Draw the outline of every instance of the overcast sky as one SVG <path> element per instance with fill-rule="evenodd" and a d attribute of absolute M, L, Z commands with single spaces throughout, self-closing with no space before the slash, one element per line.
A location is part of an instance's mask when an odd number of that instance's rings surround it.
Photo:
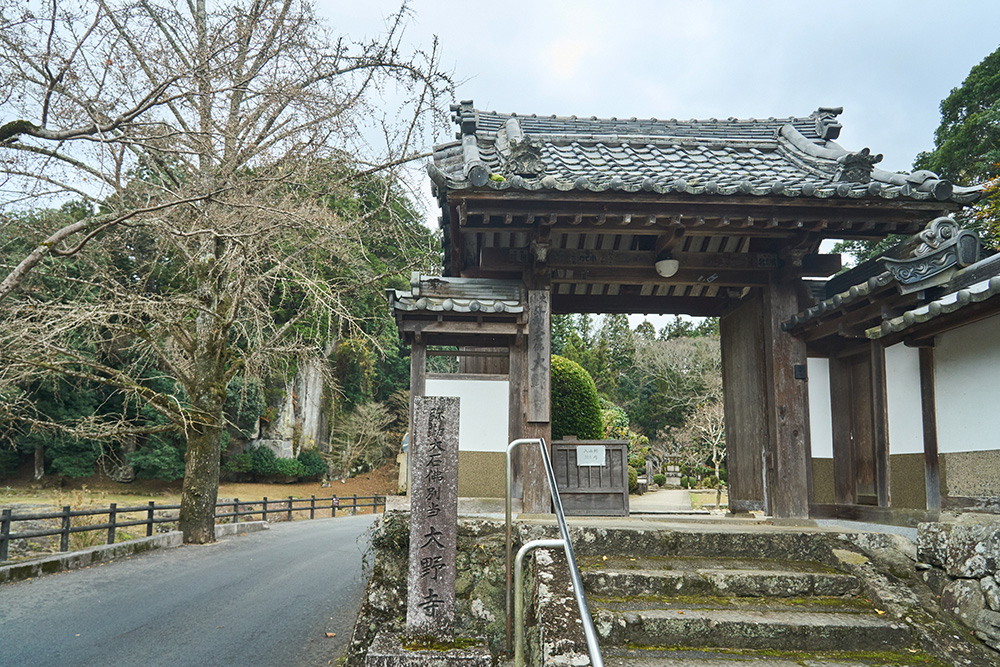
<path fill-rule="evenodd" d="M 940 121 L 939 104 L 952 88 L 961 84 L 972 67 L 1000 46 L 1000 1 L 996 0 L 877 0 L 826 2 L 771 0 L 556 1 L 552 0 L 485 2 L 446 0 L 411 0 L 413 16 L 405 40 L 412 45 L 428 45 L 433 35 L 439 36 L 444 64 L 461 82 L 457 98 L 474 100 L 477 108 L 507 112 L 608 117 L 704 118 L 805 116 L 821 106 L 844 106 L 839 143 L 851 151 L 867 147 L 885 156 L 880 168 L 909 171 L 918 152 L 933 149 L 933 133 Z M 355 37 L 372 36 L 384 28 L 383 18 L 399 5 L 381 0 L 348 3 L 319 0 L 321 10 L 336 31 Z M 448 140 L 456 129 L 450 126 L 437 140 Z"/>

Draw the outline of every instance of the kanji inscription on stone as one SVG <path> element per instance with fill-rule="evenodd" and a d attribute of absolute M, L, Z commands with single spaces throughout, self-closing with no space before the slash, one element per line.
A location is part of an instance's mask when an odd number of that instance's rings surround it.
<path fill-rule="evenodd" d="M 417 397 L 414 401 L 411 482 L 411 508 L 407 616 L 407 632 L 411 635 L 429 635 L 449 642 L 453 637 L 455 602 L 459 416 L 459 397 Z"/>

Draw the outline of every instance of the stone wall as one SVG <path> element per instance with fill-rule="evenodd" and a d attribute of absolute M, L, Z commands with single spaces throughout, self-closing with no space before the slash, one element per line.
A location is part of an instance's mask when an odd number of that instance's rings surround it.
<path fill-rule="evenodd" d="M 941 596 L 942 607 L 975 632 L 976 636 L 993 649 L 1000 651 L 1000 585 L 998 581 L 1000 566 L 1000 522 L 994 517 L 981 517 L 967 516 L 959 523 L 923 523 L 919 525 L 918 544 L 918 557 L 922 564 L 924 580 Z"/>

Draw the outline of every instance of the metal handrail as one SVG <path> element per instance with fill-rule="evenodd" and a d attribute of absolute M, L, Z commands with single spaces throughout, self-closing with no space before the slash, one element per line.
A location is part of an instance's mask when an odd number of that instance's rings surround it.
<path fill-rule="evenodd" d="M 518 566 L 529 550 L 542 546 L 558 546 L 559 541 L 564 549 L 587 643 L 592 667 L 603 667 L 603 660 L 583 588 L 582 580 L 570 539 L 564 511 L 558 491 L 555 476 L 544 439 L 517 439 L 509 444 L 506 451 L 506 564 L 507 588 L 507 648 L 509 653 L 511 640 L 511 595 L 512 591 L 511 568 L 511 554 L 512 544 L 511 535 L 512 469 L 511 454 L 514 448 L 522 444 L 538 443 L 547 477 L 554 510 L 562 539 L 557 541 L 537 540 L 524 545 L 518 554 Z M 523 630 L 524 622 L 522 609 L 518 608 L 514 618 L 515 628 L 515 667 L 523 667 L 524 663 Z M 517 567 L 517 588 L 521 588 L 521 568 Z"/>

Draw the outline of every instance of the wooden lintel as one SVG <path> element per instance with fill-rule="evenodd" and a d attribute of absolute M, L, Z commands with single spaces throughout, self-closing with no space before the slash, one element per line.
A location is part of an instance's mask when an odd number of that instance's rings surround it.
<path fill-rule="evenodd" d="M 657 254 L 663 250 L 672 248 L 683 235 L 683 228 L 679 228 L 669 234 L 659 237 L 656 249 L 649 251 L 550 248 L 546 254 L 546 264 L 553 269 L 627 268 L 653 268 Z M 778 256 L 773 253 L 731 253 L 673 252 L 673 256 L 685 269 L 735 269 L 770 270 L 778 267 Z M 488 247 L 480 250 L 480 270 L 514 270 L 531 261 L 530 248 L 510 248 Z M 813 255 L 803 262 L 809 269 L 817 271 L 816 275 L 829 275 L 829 269 L 840 264 L 840 255 Z"/>
<path fill-rule="evenodd" d="M 722 315 L 730 301 L 719 297 L 681 297 L 626 295 L 568 295 L 553 294 L 553 314 L 564 314 L 586 313 L 595 314 L 677 314 L 701 317 L 716 317 Z"/>
<path fill-rule="evenodd" d="M 731 269 L 708 267 L 688 267 L 682 263 L 680 269 L 672 276 L 665 278 L 657 274 L 653 266 L 641 267 L 616 267 L 588 266 L 569 269 L 554 269 L 552 276 L 552 283 L 638 285 L 642 284 L 655 285 L 704 285 L 727 286 L 762 286 L 768 283 L 771 271 L 764 269 Z"/>
<path fill-rule="evenodd" d="M 516 335 L 521 326 L 514 322 L 484 322 L 462 321 L 449 321 L 403 320 L 401 330 L 415 335 L 442 334 L 489 335 Z"/>

